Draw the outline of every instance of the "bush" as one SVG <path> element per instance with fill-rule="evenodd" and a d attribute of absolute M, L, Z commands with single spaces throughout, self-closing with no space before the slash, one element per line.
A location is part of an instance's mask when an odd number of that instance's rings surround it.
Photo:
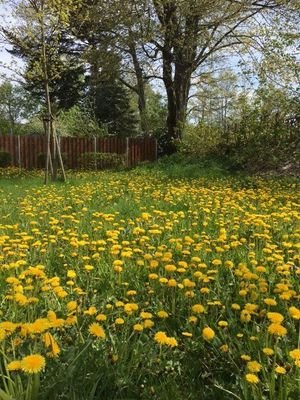
<path fill-rule="evenodd" d="M 47 155 L 46 153 L 39 153 L 37 156 L 37 167 L 38 169 L 42 169 L 45 168 L 46 163 L 46 159 Z M 62 159 L 66 167 L 67 165 L 68 157 L 66 153 L 61 153 Z"/>
<path fill-rule="evenodd" d="M 9 152 L 5 151 L 0 151 L 0 167 L 5 168 L 9 166 L 10 166 L 11 162 L 11 154 Z"/>
<path fill-rule="evenodd" d="M 183 135 L 182 140 L 176 143 L 178 151 L 182 152 L 197 156 L 203 156 L 207 154 L 218 145 L 223 142 L 222 133 L 218 126 L 209 126 L 200 123 L 196 126 L 190 125 L 186 127 L 185 131 Z"/>
<path fill-rule="evenodd" d="M 91 152 L 93 153 L 83 153 L 79 158 L 79 164 L 80 168 L 85 169 L 91 170 L 100 169 L 98 170 L 107 169 L 120 169 L 125 167 L 125 156 L 121 154 L 111 153 L 97 153 Z"/>

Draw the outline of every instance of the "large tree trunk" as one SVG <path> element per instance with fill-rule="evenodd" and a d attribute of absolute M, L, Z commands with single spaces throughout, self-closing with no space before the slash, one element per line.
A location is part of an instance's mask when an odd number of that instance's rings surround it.
<path fill-rule="evenodd" d="M 145 84 L 143 75 L 143 71 L 138 58 L 135 43 L 132 41 L 129 46 L 129 50 L 133 63 L 137 83 L 135 92 L 137 93 L 138 99 L 138 105 L 141 123 L 141 131 L 146 134 L 148 133 L 147 115 L 146 110 Z"/>
<path fill-rule="evenodd" d="M 176 102 L 176 110 L 177 114 L 176 123 L 176 135 L 177 133 L 176 139 L 181 140 L 186 120 L 187 107 L 190 88 L 191 78 L 191 73 L 192 73 L 191 69 L 180 62 L 175 64 L 174 88 L 175 92 Z"/>
<path fill-rule="evenodd" d="M 173 78 L 172 64 L 170 58 L 164 55 L 163 70 L 163 78 L 166 90 L 168 103 L 167 131 L 165 147 L 164 152 L 168 154 L 176 152 L 176 147 L 175 140 L 181 140 L 186 120 L 186 116 L 191 77 L 191 69 L 179 63 L 174 64 L 175 69 Z"/>
<path fill-rule="evenodd" d="M 187 107 L 191 82 L 191 77 L 192 73 L 195 68 L 194 61 L 196 54 L 197 44 L 194 33 L 198 28 L 198 16 L 187 17 L 183 25 L 178 17 L 178 4 L 174 1 L 163 3 L 154 0 L 154 5 L 159 20 L 163 28 L 163 44 L 160 48 L 162 52 L 163 66 L 163 79 L 166 90 L 168 102 L 167 133 L 165 147 L 165 152 L 169 154 L 176 151 L 175 140 L 181 140 L 186 120 Z"/>

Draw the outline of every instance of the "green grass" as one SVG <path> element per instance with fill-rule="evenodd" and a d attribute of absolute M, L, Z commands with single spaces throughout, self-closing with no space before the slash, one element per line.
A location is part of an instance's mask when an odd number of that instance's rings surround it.
<path fill-rule="evenodd" d="M 16 171 L 0 171 L 0 308 L 1 367 L 0 388 L 13 400 L 150 400 L 189 399 L 296 400 L 299 387 L 299 369 L 289 352 L 299 347 L 299 313 L 290 309 L 299 305 L 299 193 L 296 181 L 287 179 L 265 179 L 243 175 L 233 175 L 219 165 L 178 163 L 173 159 L 123 172 L 68 173 L 68 183 L 59 182 L 44 186 L 42 173 L 20 173 Z M 42 354 L 46 361 L 46 369 L 40 373 L 40 384 L 24 371 L 9 371 L 10 361 L 19 360 L 32 353 Z M 268 331 L 271 323 L 267 313 L 271 311 L 279 313 L 284 319 L 281 325 L 288 331 L 282 336 L 277 337 Z M 249 384 L 244 376 L 251 371 L 241 355 L 246 355 L 260 364 L 260 371 L 255 372 L 260 381 L 257 385 Z M 45 345 L 44 332 L 50 333 L 60 349 L 59 357 L 53 357 L 53 348 Z M 89 331 L 94 322 L 104 328 L 105 338 L 97 338 Z M 158 331 L 173 339 L 173 347 L 166 341 L 160 344 L 154 339 Z M 203 329 L 207 326 L 214 330 L 215 336 L 211 341 L 203 338 Z M 203 305 L 205 312 L 198 315 L 191 308 L 196 304 Z M 265 347 L 273 348 L 275 355 L 269 358 L 262 352 Z M 278 365 L 286 369 L 286 374 L 280 375 L 274 370 Z M 249 310 L 250 321 L 244 321 L 240 313 Z M 265 299 L 276 299 L 276 306 L 267 306 Z M 169 316 L 163 320 L 157 313 L 163 309 Z M 10 332 L 4 320 L 17 324 Z M 56 319 L 49 321 L 49 311 L 55 312 Z M 69 310 L 70 302 L 76 302 L 77 309 Z M 116 318 L 124 318 L 124 325 L 117 325 Z M 144 328 L 141 332 L 134 330 L 136 323 Z M 139 310 L 128 311 L 132 302 Z M 220 321 L 228 322 L 228 327 L 219 326 Z M 153 326 L 147 326 L 146 319 L 153 321 Z M 144 318 L 142 312 L 152 313 Z M 29 327 L 31 334 L 23 334 Z M 241 309 L 231 308 L 234 303 Z M 33 389 L 39 392 L 34 398 Z M 120 260 L 121 270 L 116 269 Z"/>

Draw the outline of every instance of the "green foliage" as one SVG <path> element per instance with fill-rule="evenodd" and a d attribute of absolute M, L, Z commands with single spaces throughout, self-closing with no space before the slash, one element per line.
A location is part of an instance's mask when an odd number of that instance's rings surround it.
<path fill-rule="evenodd" d="M 45 90 L 45 81 L 49 84 L 50 94 L 50 100 L 53 107 L 53 114 L 59 109 L 68 109 L 76 103 L 82 91 L 84 83 L 84 70 L 83 65 L 75 49 L 75 44 L 68 31 L 70 11 L 76 8 L 77 0 L 58 0 L 49 2 L 36 0 L 21 0 L 16 6 L 14 2 L 7 1 L 15 10 L 15 15 L 18 25 L 3 30 L 4 35 L 13 48 L 9 52 L 25 61 L 25 70 L 23 74 L 25 81 L 25 88 L 43 103 L 48 99 Z"/>
<path fill-rule="evenodd" d="M 34 117 L 20 127 L 20 133 L 18 134 L 29 135 L 45 135 L 43 123 L 40 118 L 36 117 Z"/>
<path fill-rule="evenodd" d="M 25 90 L 22 86 L 14 85 L 8 80 L 0 84 L 0 133 L 5 134 L 23 134 L 24 120 L 30 120 L 38 111 L 38 105 L 29 92 Z"/>
<path fill-rule="evenodd" d="M 134 111 L 130 105 L 130 99 L 128 90 L 120 83 L 115 79 L 104 81 L 97 84 L 95 94 L 94 113 L 97 120 L 104 128 L 107 134 L 121 136 L 121 137 L 134 136 L 137 130 L 137 119 Z"/>
<path fill-rule="evenodd" d="M 227 105 L 224 120 L 224 112 L 212 114 L 195 125 L 187 125 L 182 140 L 177 142 L 177 148 L 181 153 L 204 159 L 214 159 L 232 170 L 247 171 L 251 172 L 286 169 L 296 172 L 300 167 L 299 140 L 299 117 L 300 105 L 299 100 L 284 90 L 268 85 L 259 87 L 252 95 L 243 93 L 231 98 Z M 221 113 L 222 119 L 218 118 Z"/>
<path fill-rule="evenodd" d="M 167 109 L 163 96 L 159 93 L 153 90 L 153 88 L 149 85 L 145 86 L 146 107 L 144 116 L 144 123 L 146 132 L 150 135 L 155 137 L 159 139 L 159 138 L 165 134 L 166 129 Z"/>
<path fill-rule="evenodd" d="M 39 153 L 37 156 L 37 168 L 40 169 L 44 169 L 46 165 L 47 154 L 45 153 Z M 62 159 L 66 167 L 68 162 L 68 157 L 66 153 L 61 153 Z"/>
<path fill-rule="evenodd" d="M 146 174 L 148 170 L 156 171 L 158 173 L 173 179 L 184 178 L 198 178 L 202 177 L 221 178 L 226 176 L 230 173 L 227 164 L 213 157 L 205 157 L 194 154 L 189 154 L 181 152 L 177 152 L 169 156 L 163 156 L 155 163 L 144 164 L 138 167 L 139 171 L 145 171 Z"/>
<path fill-rule="evenodd" d="M 81 155 L 79 159 L 80 167 L 83 169 L 91 170 L 114 169 L 120 169 L 125 167 L 125 156 L 121 154 L 111 153 L 96 153 L 93 152 L 89 153 L 85 153 Z"/>
<path fill-rule="evenodd" d="M 11 163 L 11 154 L 9 152 L 0 150 L 0 167 L 3 168 L 8 167 Z"/>
<path fill-rule="evenodd" d="M 58 133 L 62 136 L 74 136 L 78 137 L 85 136 L 100 136 L 104 134 L 104 131 L 97 122 L 92 109 L 83 104 L 82 106 L 74 106 L 66 111 L 62 111 L 59 115 L 57 122 L 57 127 Z"/>
<path fill-rule="evenodd" d="M 222 133 L 221 129 L 217 124 L 213 125 L 209 125 L 204 123 L 200 123 L 197 125 L 188 125 L 185 130 L 182 140 L 177 142 L 177 146 L 179 151 L 190 154 L 199 156 L 207 154 L 211 150 L 222 141 Z"/>
<path fill-rule="evenodd" d="M 5 118 L 3 118 L 0 114 L 0 135 L 5 135 L 9 133 L 10 133 L 11 127 L 10 122 Z"/>

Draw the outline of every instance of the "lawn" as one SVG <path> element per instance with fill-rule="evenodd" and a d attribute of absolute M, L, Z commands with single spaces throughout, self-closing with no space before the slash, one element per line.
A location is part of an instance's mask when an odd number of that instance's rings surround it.
<path fill-rule="evenodd" d="M 223 177 L 171 178 L 160 171 L 141 168 L 133 171 L 72 174 L 67 184 L 59 183 L 44 186 L 38 173 L 19 173 L 12 170 L 0 170 L 0 333 L 1 357 L 0 400 L 119 400 L 142 399 L 173 400 L 190 399 L 297 400 L 300 388 L 299 309 L 299 269 L 300 229 L 299 188 L 294 181 L 254 178 Z"/>

